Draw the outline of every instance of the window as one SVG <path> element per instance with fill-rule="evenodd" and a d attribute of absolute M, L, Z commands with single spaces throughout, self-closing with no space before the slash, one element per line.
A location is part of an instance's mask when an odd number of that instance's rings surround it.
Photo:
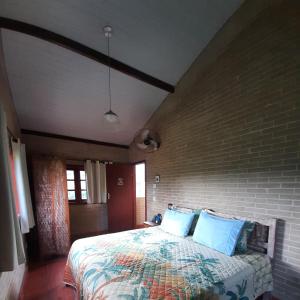
<path fill-rule="evenodd" d="M 87 201 L 87 197 L 86 178 L 86 174 L 84 170 L 83 166 L 74 165 L 70 166 L 71 165 L 67 166 L 67 183 L 68 197 L 69 203 L 76 204 L 85 204 Z"/>

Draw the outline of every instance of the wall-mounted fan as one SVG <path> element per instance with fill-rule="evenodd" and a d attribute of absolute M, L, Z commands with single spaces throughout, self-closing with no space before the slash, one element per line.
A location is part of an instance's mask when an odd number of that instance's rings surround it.
<path fill-rule="evenodd" d="M 149 152 L 148 153 L 156 151 L 159 148 L 160 144 L 160 140 L 158 134 L 153 131 L 149 129 L 141 129 L 136 135 L 134 139 L 134 142 L 137 148 L 145 152 Z"/>

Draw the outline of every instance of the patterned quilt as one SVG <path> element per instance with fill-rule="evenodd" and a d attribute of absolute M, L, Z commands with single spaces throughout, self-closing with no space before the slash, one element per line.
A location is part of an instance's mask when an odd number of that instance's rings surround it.
<path fill-rule="evenodd" d="M 166 233 L 158 227 L 134 230 L 82 239 L 75 241 L 70 250 L 66 266 L 64 282 L 76 288 L 79 299 L 135 299 L 139 300 L 148 299 L 208 299 L 247 300 L 254 299 L 263 293 L 272 290 L 272 279 L 271 266 L 268 256 L 250 251 L 246 254 L 229 257 L 212 249 L 196 243 L 190 237 L 182 238 Z"/>

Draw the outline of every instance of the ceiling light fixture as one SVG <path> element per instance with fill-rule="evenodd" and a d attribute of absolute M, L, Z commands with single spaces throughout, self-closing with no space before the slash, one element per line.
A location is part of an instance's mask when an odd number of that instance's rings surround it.
<path fill-rule="evenodd" d="M 107 43 L 108 63 L 108 81 L 109 101 L 109 109 L 104 115 L 105 120 L 110 123 L 117 123 L 119 122 L 119 118 L 117 114 L 112 111 L 111 106 L 111 75 L 110 56 L 110 39 L 112 35 L 112 27 L 108 25 L 103 28 L 104 35 L 107 39 Z"/>

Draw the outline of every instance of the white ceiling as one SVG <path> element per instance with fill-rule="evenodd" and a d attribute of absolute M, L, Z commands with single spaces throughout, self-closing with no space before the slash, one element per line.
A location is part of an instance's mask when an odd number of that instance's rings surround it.
<path fill-rule="evenodd" d="M 112 24 L 114 31 L 111 44 L 111 56 L 148 74 L 175 85 L 197 56 L 244 0 L 142 0 L 63 0 L 0 0 L 0 16 L 7 17 L 33 24 L 66 36 L 102 52 L 106 49 L 105 39 L 102 34 L 102 27 L 107 24 Z M 115 71 L 112 72 L 112 87 L 113 109 L 120 117 L 121 125 L 117 132 L 107 128 L 102 117 L 108 107 L 107 94 L 107 68 L 93 61 L 60 47 L 32 37 L 3 29 L 2 37 L 9 79 L 17 111 L 22 128 L 129 145 L 135 132 L 140 129 L 166 96 L 166 92 Z"/>

